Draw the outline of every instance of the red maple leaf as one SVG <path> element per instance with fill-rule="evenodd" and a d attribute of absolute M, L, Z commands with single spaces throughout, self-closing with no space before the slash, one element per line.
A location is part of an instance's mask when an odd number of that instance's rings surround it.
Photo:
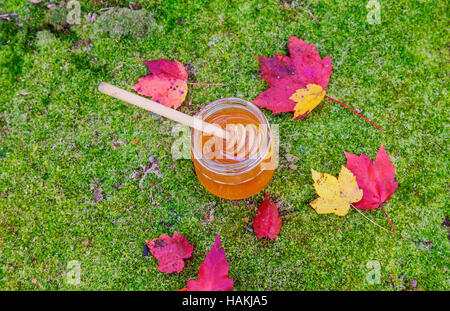
<path fill-rule="evenodd" d="M 197 280 L 188 280 L 187 288 L 182 290 L 195 291 L 230 291 L 233 287 L 233 278 L 228 278 L 229 264 L 226 260 L 225 250 L 221 246 L 220 235 L 218 234 L 215 242 L 211 249 L 206 256 L 204 263 L 200 264 L 199 274 Z"/>
<path fill-rule="evenodd" d="M 359 188 L 363 190 L 363 196 L 361 200 L 353 205 L 357 208 L 368 210 L 375 209 L 381 206 L 387 217 L 387 214 L 382 203 L 387 201 L 398 187 L 398 183 L 394 182 L 395 176 L 395 168 L 391 161 L 389 156 L 385 150 L 383 145 L 381 145 L 374 162 L 370 158 L 363 154 L 359 156 L 345 152 L 344 151 L 347 161 L 347 168 L 355 175 Z M 396 232 L 388 216 L 387 218 Z"/>
<path fill-rule="evenodd" d="M 184 100 L 187 94 L 187 84 L 188 74 L 184 66 L 176 60 L 173 62 L 163 59 L 151 61 L 144 61 L 152 75 L 149 75 L 139 78 L 138 83 L 134 85 L 132 89 L 145 96 L 151 97 L 153 101 L 160 103 L 168 107 L 178 108 Z"/>
<path fill-rule="evenodd" d="M 158 270 L 165 273 L 181 272 L 184 267 L 184 259 L 190 258 L 192 254 L 193 248 L 189 243 L 185 237 L 176 232 L 175 232 L 172 237 L 166 235 L 162 235 L 158 238 L 154 239 L 150 241 L 146 241 L 147 246 L 152 254 L 159 262 Z"/>
<path fill-rule="evenodd" d="M 290 57 L 279 54 L 275 54 L 273 58 L 256 56 L 260 62 L 261 76 L 269 83 L 269 88 L 254 99 L 253 103 L 261 107 L 271 110 L 274 114 L 282 112 L 293 111 L 296 104 L 297 103 L 289 98 L 299 89 L 305 89 L 308 84 L 316 84 L 321 86 L 325 90 L 328 84 L 332 71 L 332 66 L 330 57 L 321 58 L 316 48 L 313 44 L 310 45 L 304 41 L 294 36 L 289 39 L 289 45 Z M 306 113 L 298 117 L 305 117 Z"/>
<path fill-rule="evenodd" d="M 264 201 L 259 208 L 258 212 L 253 222 L 253 224 L 257 237 L 258 238 L 265 237 L 269 237 L 271 239 L 275 239 L 280 231 L 282 223 L 281 219 L 280 219 L 277 207 L 271 200 L 270 196 L 266 192 Z"/>

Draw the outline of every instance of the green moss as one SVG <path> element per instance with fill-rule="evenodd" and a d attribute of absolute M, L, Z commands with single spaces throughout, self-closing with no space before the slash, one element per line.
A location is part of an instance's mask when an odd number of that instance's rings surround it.
<path fill-rule="evenodd" d="M 449 213 L 446 194 L 448 155 L 447 99 L 449 59 L 446 36 L 447 6 L 444 1 L 381 3 L 381 24 L 367 24 L 365 3 L 326 1 L 232 1 L 142 1 L 142 11 L 118 10 L 103 12 L 99 8 L 117 5 L 118 1 L 81 1 L 82 25 L 72 25 L 68 31 L 58 31 L 46 22 L 45 4 L 34 5 L 26 1 L 13 0 L 4 2 L 3 12 L 15 12 L 28 23 L 0 21 L 0 238 L 0 287 L 6 289 L 97 289 L 172 290 L 184 287 L 188 278 L 196 278 L 199 265 L 220 231 L 236 290 L 448 290 L 449 231 L 440 224 Z M 321 56 L 330 55 L 334 71 L 326 92 L 355 108 L 386 130 L 382 132 L 333 102 L 326 100 L 304 119 L 295 121 L 289 113 L 274 115 L 264 111 L 269 120 L 280 127 L 280 165 L 266 191 L 286 210 L 279 238 L 262 243 L 249 228 L 263 197 L 262 193 L 246 200 L 236 201 L 221 200 L 205 191 L 198 182 L 190 160 L 172 160 L 170 149 L 176 138 L 171 135 L 172 123 L 100 94 L 96 87 L 103 80 L 128 89 L 149 70 L 140 61 L 160 58 L 177 59 L 188 66 L 191 82 L 223 82 L 229 86 L 189 86 L 188 97 L 180 110 L 192 114 L 208 103 L 223 97 L 236 96 L 251 100 L 268 87 L 259 76 L 259 67 L 254 55 L 270 56 L 276 53 L 287 54 L 287 43 L 291 34 L 315 44 Z M 308 205 L 316 197 L 310 175 L 311 168 L 336 175 L 345 163 L 344 151 L 374 157 L 381 143 L 385 146 L 396 167 L 396 178 L 400 185 L 385 207 L 402 238 L 384 232 L 353 211 L 344 217 L 316 214 Z M 144 241 L 174 231 L 184 234 L 194 246 L 194 256 L 179 275 L 168 275 L 158 272 L 155 258 L 141 256 Z M 148 162 L 150 155 L 159 161 L 159 175 L 151 173 L 141 182 L 130 177 Z M 77 286 L 66 283 L 67 263 L 77 259 L 81 266 L 81 284 Z M 380 262 L 381 282 L 373 285 L 367 282 L 367 261 Z M 380 225 L 389 226 L 381 209 L 364 212 Z M 95 204 L 91 186 L 98 178 L 104 199 Z M 290 169 L 286 153 L 298 156 L 296 171 Z M 100 16 L 93 25 L 83 18 L 86 13 L 95 13 Z M 214 212 L 214 222 L 205 221 L 204 216 Z M 75 43 L 91 38 L 90 45 Z"/>
<path fill-rule="evenodd" d="M 160 28 L 156 23 L 151 13 L 145 10 L 132 10 L 128 8 L 114 8 L 102 13 L 96 20 L 93 27 L 94 33 L 98 35 L 105 34 L 114 39 L 119 39 L 125 36 L 130 35 L 136 38 L 140 38 L 156 31 Z"/>
<path fill-rule="evenodd" d="M 45 22 L 51 25 L 57 30 L 63 30 L 69 27 L 68 18 L 69 15 L 71 11 L 71 9 L 67 8 L 66 4 L 67 3 L 63 2 L 58 5 L 59 6 L 56 5 L 52 6 L 47 12 L 46 19 L 45 17 Z"/>

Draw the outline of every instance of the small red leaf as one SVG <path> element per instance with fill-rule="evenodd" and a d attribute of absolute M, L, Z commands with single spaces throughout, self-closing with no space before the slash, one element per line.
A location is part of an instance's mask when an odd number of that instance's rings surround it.
<path fill-rule="evenodd" d="M 183 236 L 176 232 L 175 232 L 172 237 L 166 235 L 162 235 L 158 238 L 154 239 L 150 241 L 145 241 L 148 247 L 153 256 L 160 262 L 158 267 L 159 271 L 166 273 L 181 272 L 184 267 L 184 259 L 190 258 L 193 250 L 193 246 L 188 243 L 187 239 Z"/>
<path fill-rule="evenodd" d="M 204 263 L 200 264 L 199 274 L 197 280 L 188 280 L 187 291 L 230 291 L 233 287 L 233 278 L 228 278 L 229 264 L 226 260 L 225 250 L 221 248 L 220 235 L 218 234 L 215 242 L 211 249 L 206 256 Z"/>
<path fill-rule="evenodd" d="M 264 201 L 259 208 L 258 212 L 254 220 L 253 224 L 256 234 L 257 238 L 265 237 L 269 237 L 271 239 L 275 239 L 280 231 L 282 225 L 282 221 L 279 217 L 277 206 L 272 202 L 270 197 L 266 192 Z"/>
<path fill-rule="evenodd" d="M 178 108 L 184 100 L 187 94 L 187 84 L 188 74 L 184 66 L 176 60 L 173 62 L 163 59 L 144 62 L 147 66 L 152 75 L 145 76 L 140 78 L 137 84 L 134 85 L 132 89 L 145 96 L 151 97 L 153 101 L 160 103 L 168 107 Z"/>
<path fill-rule="evenodd" d="M 358 208 L 367 210 L 378 208 L 382 203 L 387 201 L 398 187 L 398 183 L 394 182 L 395 174 L 395 168 L 391 161 L 389 156 L 382 145 L 381 145 L 374 162 L 370 158 L 363 154 L 359 156 L 345 152 L 345 155 L 347 159 L 347 168 L 355 175 L 359 188 L 363 190 L 363 196 L 361 200 L 353 205 Z"/>

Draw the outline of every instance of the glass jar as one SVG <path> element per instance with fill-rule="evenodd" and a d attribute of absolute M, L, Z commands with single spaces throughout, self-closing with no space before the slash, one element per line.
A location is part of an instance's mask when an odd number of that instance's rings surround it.
<path fill-rule="evenodd" d="M 263 113 L 253 104 L 247 101 L 237 98 L 223 98 L 211 103 L 201 110 L 197 116 L 204 121 L 215 124 L 225 129 L 228 124 L 256 125 L 260 131 L 260 140 L 256 154 L 238 159 L 226 157 L 222 159 L 213 158 L 204 151 L 205 141 L 214 137 L 192 128 L 191 135 L 191 155 L 198 178 L 202 185 L 211 193 L 225 199 L 243 199 L 251 196 L 261 191 L 270 181 L 274 173 L 275 167 L 275 162 L 273 151 L 273 136 L 267 120 Z"/>

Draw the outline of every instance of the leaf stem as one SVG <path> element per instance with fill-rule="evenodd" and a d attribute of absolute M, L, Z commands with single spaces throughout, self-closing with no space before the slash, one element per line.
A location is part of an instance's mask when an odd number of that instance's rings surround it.
<path fill-rule="evenodd" d="M 261 248 L 263 248 L 264 245 L 267 239 L 267 236 L 266 236 L 262 244 Z"/>
<path fill-rule="evenodd" d="M 382 131 L 384 131 L 381 127 L 376 124 L 360 114 L 353 109 L 338 100 L 327 95 L 324 96 L 340 104 L 354 113 L 360 117 L 376 127 Z"/>
<path fill-rule="evenodd" d="M 351 205 L 352 207 L 365 218 L 369 221 L 375 225 L 388 233 L 393 233 L 391 232 L 385 228 L 381 226 L 372 220 L 368 217 L 361 211 L 352 204 Z"/>
<path fill-rule="evenodd" d="M 396 232 L 395 228 L 388 215 L 384 208 L 383 204 L 381 204 L 382 209 L 390 224 L 394 232 L 395 235 L 396 233 Z"/>
<path fill-rule="evenodd" d="M 188 84 L 193 85 L 198 85 L 203 86 L 214 85 L 225 86 L 229 84 L 224 83 L 198 83 L 188 82 Z"/>

